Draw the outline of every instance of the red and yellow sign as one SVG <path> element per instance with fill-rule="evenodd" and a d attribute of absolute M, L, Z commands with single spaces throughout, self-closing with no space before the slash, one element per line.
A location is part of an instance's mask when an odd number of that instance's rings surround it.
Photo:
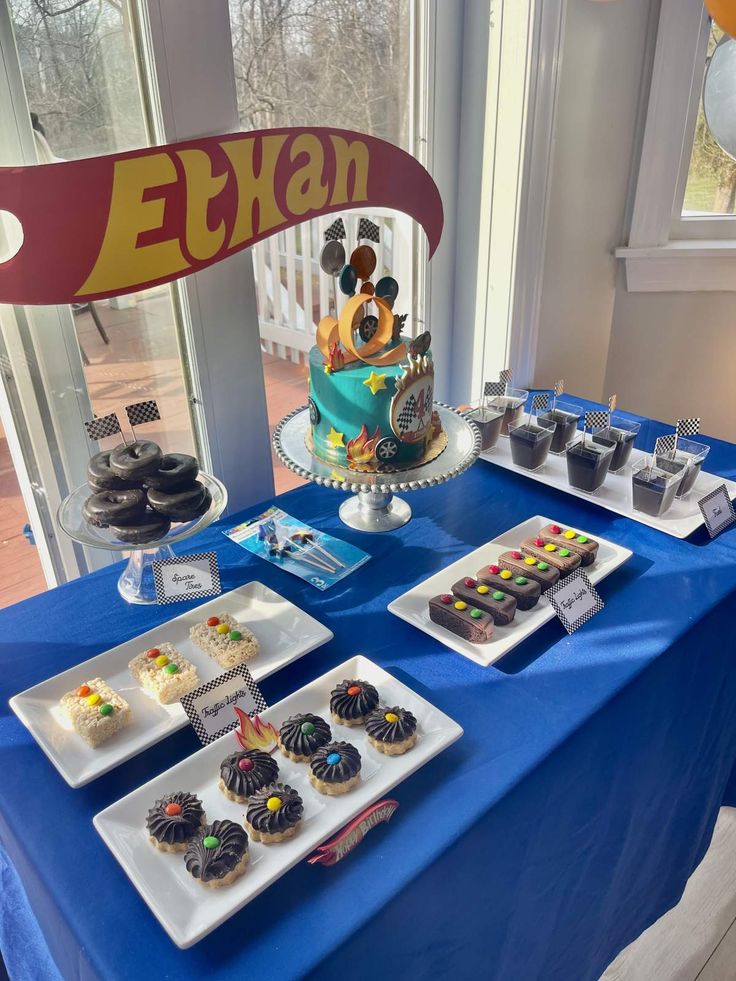
<path fill-rule="evenodd" d="M 408 153 L 382 140 L 350 131 L 324 128 L 285 128 L 211 137 L 95 158 L 37 166 L 0 169 L 0 209 L 13 213 L 23 226 L 23 244 L 15 257 L 0 265 L 0 302 L 38 304 L 75 302 L 129 293 L 198 271 L 277 232 L 323 214 L 354 208 L 388 207 L 406 213 L 422 225 L 428 238 L 430 258 L 439 243 L 444 219 L 439 191 L 427 171 Z"/>

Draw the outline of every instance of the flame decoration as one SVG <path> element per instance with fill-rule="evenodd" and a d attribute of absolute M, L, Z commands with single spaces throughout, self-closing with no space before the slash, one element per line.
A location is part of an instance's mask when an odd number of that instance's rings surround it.
<path fill-rule="evenodd" d="M 329 345 L 329 351 L 328 360 L 325 365 L 325 369 L 329 374 L 343 369 L 345 364 L 344 354 L 341 349 L 339 340 Z"/>
<path fill-rule="evenodd" d="M 380 428 L 376 427 L 374 435 L 370 438 L 365 424 L 363 424 L 360 433 L 355 437 L 348 441 L 346 448 L 346 455 L 350 464 L 359 465 L 366 465 L 375 461 L 375 449 L 380 437 Z"/>
<path fill-rule="evenodd" d="M 246 750 L 256 749 L 272 754 L 277 747 L 278 731 L 271 723 L 263 723 L 257 713 L 252 719 L 239 708 L 234 707 L 240 721 L 240 729 L 234 732 L 241 747 Z"/>

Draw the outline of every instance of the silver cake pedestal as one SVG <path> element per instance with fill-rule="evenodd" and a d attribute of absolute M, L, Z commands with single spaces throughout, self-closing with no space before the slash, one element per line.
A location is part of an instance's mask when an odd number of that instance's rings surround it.
<path fill-rule="evenodd" d="M 283 464 L 302 478 L 322 486 L 353 493 L 339 508 L 339 517 L 349 527 L 365 532 L 385 532 L 401 527 L 411 519 L 411 507 L 403 499 L 393 496 L 398 492 L 413 491 L 440 484 L 460 475 L 474 463 L 480 453 L 481 439 L 479 430 L 459 412 L 444 404 L 435 402 L 434 407 L 439 413 L 443 429 L 447 436 L 447 447 L 433 460 L 409 470 L 397 472 L 362 473 L 325 462 L 315 457 L 307 447 L 306 438 L 310 423 L 308 406 L 302 406 L 283 418 L 274 430 L 273 443 L 276 453 Z"/>
<path fill-rule="evenodd" d="M 86 484 L 77 488 L 60 505 L 57 516 L 60 526 L 72 540 L 86 546 L 129 554 L 128 563 L 118 581 L 118 591 L 126 602 L 136 604 L 153 604 L 157 602 L 153 570 L 153 562 L 175 558 L 171 545 L 184 540 L 205 529 L 222 514 L 228 499 L 226 488 L 217 478 L 200 471 L 197 478 L 209 491 L 212 499 L 209 509 L 197 519 L 189 522 L 173 524 L 168 533 L 159 539 L 140 545 L 120 542 L 109 528 L 99 528 L 88 524 L 84 518 L 82 510 L 85 500 L 93 493 Z"/>

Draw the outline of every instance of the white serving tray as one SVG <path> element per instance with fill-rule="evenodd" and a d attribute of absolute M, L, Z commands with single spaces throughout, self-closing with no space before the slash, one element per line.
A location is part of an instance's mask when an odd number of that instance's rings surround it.
<path fill-rule="evenodd" d="M 222 595 L 165 623 L 22 692 L 10 699 L 9 705 L 71 788 L 78 788 L 114 768 L 187 724 L 188 719 L 180 703 L 162 706 L 138 686 L 126 667 L 135 654 L 168 641 L 196 666 L 201 684 L 215 678 L 225 670 L 190 641 L 189 632 L 191 626 L 219 612 L 228 612 L 252 631 L 260 642 L 260 652 L 249 667 L 254 680 L 261 680 L 333 638 L 331 631 L 265 585 L 254 581 Z M 61 696 L 94 677 L 101 677 L 130 704 L 133 713 L 131 723 L 96 749 L 91 748 L 74 731 L 58 704 Z"/>
<path fill-rule="evenodd" d="M 357 655 L 270 708 L 259 717 L 277 727 L 292 714 L 312 712 L 330 721 L 334 739 L 349 741 L 359 749 L 362 759 L 361 782 L 346 794 L 332 798 L 318 793 L 308 781 L 308 765 L 292 762 L 277 750 L 275 756 L 280 766 L 279 780 L 297 789 L 304 802 L 304 818 L 296 837 L 277 844 L 250 843 L 250 862 L 245 874 L 229 886 L 213 889 L 202 885 L 187 873 L 182 853 L 164 853 L 150 844 L 144 820 L 149 808 L 164 794 L 181 790 L 195 793 L 204 803 L 207 820 L 228 819 L 242 823 L 247 806 L 228 800 L 218 788 L 219 764 L 225 756 L 239 748 L 233 733 L 227 734 L 95 815 L 93 824 L 170 938 L 181 948 L 192 946 L 233 915 L 360 813 L 458 739 L 464 732 L 458 724 L 367 658 Z M 389 757 L 370 747 L 363 727 L 343 727 L 329 720 L 329 693 L 342 679 L 359 678 L 376 685 L 384 705 L 399 705 L 411 711 L 418 720 L 418 743 L 403 756 Z"/>
<path fill-rule="evenodd" d="M 388 607 L 389 611 L 438 640 L 449 648 L 483 666 L 489 666 L 513 649 L 556 615 L 544 593 L 535 607 L 527 612 L 517 611 L 514 620 L 506 627 L 495 626 L 491 640 L 484 644 L 473 644 L 430 620 L 428 604 L 431 598 L 442 593 L 449 593 L 453 584 L 466 576 L 474 577 L 484 565 L 494 564 L 502 552 L 518 548 L 522 540 L 534 536 L 546 525 L 554 523 L 554 519 L 541 516 L 535 516 L 518 525 L 458 560 L 391 602 Z M 588 535 L 600 543 L 595 563 L 583 569 L 594 586 L 632 557 L 631 551 L 603 538 Z M 589 534 L 576 526 L 575 530 L 582 534 Z"/>
<path fill-rule="evenodd" d="M 536 472 L 531 472 L 515 465 L 512 460 L 508 438 L 501 437 L 495 447 L 482 454 L 480 458 L 496 465 L 513 471 L 619 514 L 680 539 L 686 538 L 705 522 L 697 502 L 718 486 L 725 484 L 731 500 L 736 499 L 736 482 L 702 471 L 686 500 L 676 500 L 668 511 L 661 517 L 653 517 L 633 509 L 632 500 L 632 468 L 650 455 L 633 448 L 629 463 L 620 473 L 608 474 L 602 487 L 593 494 L 584 492 L 570 486 L 567 477 L 567 465 L 565 456 L 549 455 L 544 466 Z"/>

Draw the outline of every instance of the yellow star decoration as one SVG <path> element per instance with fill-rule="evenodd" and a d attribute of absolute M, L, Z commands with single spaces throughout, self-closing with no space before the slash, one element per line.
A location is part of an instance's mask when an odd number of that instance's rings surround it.
<path fill-rule="evenodd" d="M 364 380 L 363 384 L 370 388 L 371 392 L 375 396 L 379 390 L 386 389 L 386 374 L 378 374 L 371 370 L 370 376 Z"/>
<path fill-rule="evenodd" d="M 344 447 L 344 434 L 336 431 L 332 426 L 327 436 L 328 442 L 334 447 Z"/>

